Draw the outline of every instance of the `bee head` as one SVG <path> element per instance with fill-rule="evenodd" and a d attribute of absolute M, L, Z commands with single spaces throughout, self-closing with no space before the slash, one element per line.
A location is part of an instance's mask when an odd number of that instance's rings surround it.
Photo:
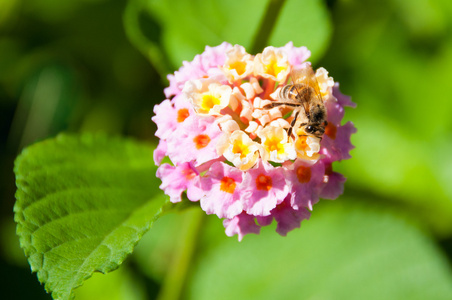
<path fill-rule="evenodd" d="M 324 126 L 322 126 L 319 124 L 315 124 L 311 125 L 306 125 L 304 128 L 304 130 L 307 134 L 316 136 L 317 137 L 322 138 L 320 137 L 324 134 L 325 130 Z"/>
<path fill-rule="evenodd" d="M 304 129 L 306 133 L 310 134 L 314 133 L 315 129 L 314 126 L 310 125 L 306 125 Z"/>

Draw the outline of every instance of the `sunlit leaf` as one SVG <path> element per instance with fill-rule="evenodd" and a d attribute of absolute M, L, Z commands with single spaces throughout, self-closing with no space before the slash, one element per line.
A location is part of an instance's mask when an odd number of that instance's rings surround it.
<path fill-rule="evenodd" d="M 33 271 L 37 272 L 38 278 L 55 299 L 71 299 L 72 290 L 79 286 L 96 271 L 104 273 L 114 270 L 119 266 L 159 215 L 166 200 L 158 189 L 159 182 L 155 175 L 155 168 L 152 157 L 152 147 L 129 140 L 86 134 L 81 136 L 60 135 L 54 139 L 47 140 L 29 147 L 17 158 L 15 168 L 17 188 L 15 211 L 15 219 L 18 224 L 17 229 L 21 245 L 24 250 Z"/>

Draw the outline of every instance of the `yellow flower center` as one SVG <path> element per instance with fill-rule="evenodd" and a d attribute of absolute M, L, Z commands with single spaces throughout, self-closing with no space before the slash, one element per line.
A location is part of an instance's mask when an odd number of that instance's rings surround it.
<path fill-rule="evenodd" d="M 275 137 L 271 137 L 273 138 L 267 138 L 265 142 L 265 146 L 268 151 L 271 152 L 276 150 L 278 154 L 280 154 L 284 153 L 284 147 L 282 143 L 281 144 L 281 140 Z"/>
<path fill-rule="evenodd" d="M 236 186 L 236 183 L 234 179 L 225 176 L 221 181 L 220 186 L 220 190 L 227 193 L 233 194 Z"/>
<path fill-rule="evenodd" d="M 236 70 L 238 75 L 242 75 L 246 70 L 246 63 L 245 63 L 241 61 L 237 61 L 230 64 L 229 67 L 231 70 L 234 69 Z"/>
<path fill-rule="evenodd" d="M 232 153 L 236 154 L 240 153 L 240 158 L 242 159 L 247 156 L 250 152 L 250 151 L 247 145 L 246 145 L 240 140 L 236 140 L 233 145 Z"/>
<path fill-rule="evenodd" d="M 201 108 L 205 111 L 210 111 L 215 105 L 219 105 L 220 103 L 220 99 L 210 94 L 206 94 L 202 96 Z"/>
<path fill-rule="evenodd" d="M 277 77 L 279 73 L 285 69 L 286 68 L 282 66 L 278 66 L 277 61 L 275 60 L 271 60 L 271 62 L 267 65 L 265 67 L 265 73 L 266 73 L 275 77 Z"/>

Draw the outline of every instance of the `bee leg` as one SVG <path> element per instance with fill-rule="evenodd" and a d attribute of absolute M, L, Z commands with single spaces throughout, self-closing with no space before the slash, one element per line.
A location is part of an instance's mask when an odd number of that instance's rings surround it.
<path fill-rule="evenodd" d="M 275 107 L 284 106 L 296 107 L 300 105 L 294 103 L 278 102 L 274 102 L 269 104 L 268 104 L 263 107 L 263 109 L 270 109 Z"/>
<path fill-rule="evenodd" d="M 296 122 L 299 112 L 299 110 L 297 110 L 295 114 L 294 118 L 291 123 L 290 126 L 289 130 L 288 131 L 288 135 L 290 138 L 292 131 L 292 130 Z"/>
<path fill-rule="evenodd" d="M 269 109 L 279 106 L 283 105 L 280 103 L 275 102 L 273 103 L 268 104 L 264 106 L 263 105 L 263 109 Z"/>

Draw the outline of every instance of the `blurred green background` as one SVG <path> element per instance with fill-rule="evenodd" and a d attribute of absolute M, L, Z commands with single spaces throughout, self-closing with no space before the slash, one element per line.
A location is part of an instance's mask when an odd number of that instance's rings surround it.
<path fill-rule="evenodd" d="M 335 165 L 348 179 L 344 195 L 334 202 L 324 201 L 317 205 L 310 220 L 284 238 L 277 236 L 273 228 L 264 228 L 260 236 L 246 236 L 242 244 L 224 235 L 221 221 L 212 216 L 207 218 L 187 283 L 185 297 L 189 299 L 215 298 L 272 299 L 283 297 L 295 299 L 452 299 L 452 97 L 447 94 L 452 78 L 452 2 L 448 0 L 369 0 L 303 1 L 287 0 L 282 7 L 275 29 L 269 33 L 268 45 L 281 46 L 292 40 L 296 46 L 306 45 L 312 52 L 313 65 L 325 67 L 340 85 L 343 93 L 350 95 L 359 107 L 346 110 L 345 120 L 353 121 L 359 132 L 351 138 L 355 146 L 352 159 Z M 181 66 L 183 60 L 190 60 L 207 45 L 214 46 L 224 41 L 241 44 L 250 49 L 269 1 L 194 1 L 134 0 L 129 1 L 95 0 L 33 0 L 0 0 L 0 114 L 1 147 L 0 298 L 5 299 L 50 299 L 30 270 L 16 237 L 13 218 L 14 192 L 13 160 L 25 146 L 61 132 L 101 131 L 155 142 L 155 126 L 151 121 L 153 106 L 164 99 L 165 75 Z M 164 216 L 138 246 L 135 253 L 119 270 L 105 276 L 97 274 L 77 291 L 77 299 L 153 299 L 158 294 L 188 214 Z"/>

